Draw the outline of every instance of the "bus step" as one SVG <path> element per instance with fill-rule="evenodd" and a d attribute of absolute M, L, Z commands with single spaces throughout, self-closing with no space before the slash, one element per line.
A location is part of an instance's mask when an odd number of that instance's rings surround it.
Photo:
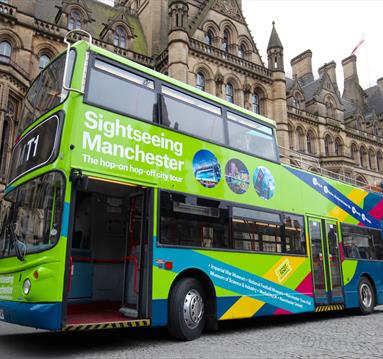
<path fill-rule="evenodd" d="M 121 307 L 119 310 L 119 312 L 123 315 L 127 317 L 133 318 L 137 318 L 138 316 L 138 311 L 135 309 L 130 308 L 126 307 Z"/>
<path fill-rule="evenodd" d="M 318 306 L 315 308 L 315 312 L 319 312 L 334 311 L 344 310 L 344 305 L 342 304 L 334 304 L 330 305 L 326 305 Z"/>
<path fill-rule="evenodd" d="M 97 323 L 75 324 L 69 324 L 61 330 L 65 331 L 84 331 L 95 330 L 110 329 L 129 328 L 142 327 L 146 326 L 150 326 L 150 319 L 134 319 L 132 320 L 126 320 L 117 322 L 105 323 L 106 322 L 101 323 Z"/>

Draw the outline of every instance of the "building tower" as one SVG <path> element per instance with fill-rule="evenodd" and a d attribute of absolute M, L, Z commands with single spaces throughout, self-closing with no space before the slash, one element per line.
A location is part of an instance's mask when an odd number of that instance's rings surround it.
<path fill-rule="evenodd" d="M 272 29 L 267 49 L 268 63 L 268 67 L 272 72 L 272 77 L 273 81 L 272 88 L 272 97 L 273 109 L 272 114 L 273 118 L 277 123 L 278 144 L 283 148 L 289 148 L 288 138 L 288 123 L 287 116 L 286 93 L 286 82 L 284 70 L 283 51 L 283 47 L 275 27 L 275 23 L 273 20 Z"/>
<path fill-rule="evenodd" d="M 168 75 L 178 80 L 188 83 L 188 66 L 189 44 L 189 39 L 187 30 L 188 24 L 188 13 L 189 7 L 186 0 L 169 0 L 169 25 L 168 48 Z"/>
<path fill-rule="evenodd" d="M 275 28 L 275 23 L 273 20 L 272 24 L 273 26 L 268 45 L 267 49 L 268 61 L 268 67 L 271 71 L 272 70 L 284 71 L 283 50 L 283 47 L 277 32 Z"/>

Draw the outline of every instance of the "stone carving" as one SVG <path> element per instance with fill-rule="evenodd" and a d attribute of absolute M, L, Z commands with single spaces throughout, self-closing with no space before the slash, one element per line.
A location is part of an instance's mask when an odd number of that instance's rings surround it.
<path fill-rule="evenodd" d="M 217 0 L 213 7 L 214 10 L 218 11 L 231 18 L 242 22 L 242 17 L 241 15 L 238 7 L 234 0 Z"/>

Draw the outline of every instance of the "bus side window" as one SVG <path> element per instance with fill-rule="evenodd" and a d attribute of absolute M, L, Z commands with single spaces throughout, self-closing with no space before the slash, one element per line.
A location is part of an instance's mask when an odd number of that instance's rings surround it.
<path fill-rule="evenodd" d="M 157 102 L 157 95 L 154 90 L 154 81 L 135 74 L 125 69 L 100 60 L 96 58 L 94 66 L 91 70 L 89 76 L 86 97 L 86 102 L 120 113 L 128 115 L 134 118 L 140 119 L 152 122 L 157 120 L 156 106 Z"/>
<path fill-rule="evenodd" d="M 162 114 L 161 123 L 177 131 L 180 131 L 220 143 L 225 143 L 224 128 L 224 123 L 221 115 L 221 111 L 220 107 L 211 104 L 198 98 L 189 95 L 166 86 L 162 86 L 162 103 L 161 101 Z"/>
<path fill-rule="evenodd" d="M 222 202 L 208 199 L 200 198 L 196 196 L 179 194 L 161 191 L 160 208 L 160 235 L 159 240 L 161 244 L 193 247 L 216 248 L 229 248 L 229 213 L 228 206 Z"/>
<path fill-rule="evenodd" d="M 343 241 L 343 245 L 346 258 L 355 259 L 376 259 L 383 260 L 383 243 L 381 237 L 381 232 L 376 229 L 369 228 L 346 224 L 341 224 Z"/>
<path fill-rule="evenodd" d="M 227 114 L 227 120 L 229 139 L 229 145 L 234 148 L 250 153 L 253 155 L 273 160 L 277 160 L 277 154 L 275 148 L 275 141 L 272 128 L 257 122 L 254 120 L 229 112 Z"/>

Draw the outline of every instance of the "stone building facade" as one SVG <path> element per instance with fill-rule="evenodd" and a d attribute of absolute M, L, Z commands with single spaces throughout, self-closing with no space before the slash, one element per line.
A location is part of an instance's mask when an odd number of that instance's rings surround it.
<path fill-rule="evenodd" d="M 291 60 L 293 78 L 287 78 L 285 74 L 283 47 L 273 23 L 267 51 L 267 60 L 263 61 L 243 15 L 241 0 L 7 0 L 0 0 L 0 179 L 4 183 L 10 156 L 10 150 L 15 138 L 18 115 L 23 97 L 34 78 L 49 61 L 65 48 L 63 38 L 69 29 L 81 28 L 92 34 L 95 44 L 230 101 L 236 104 L 276 120 L 282 160 L 315 171 L 326 171 L 333 176 L 378 185 L 383 178 L 383 79 L 378 80 L 377 85 L 364 90 L 359 86 L 355 56 L 350 56 L 342 62 L 345 78 L 343 96 L 339 93 L 335 71 L 336 64 L 331 62 L 322 66 L 318 71 L 318 76 L 314 76 L 311 62 L 312 52 L 308 50 Z"/>
<path fill-rule="evenodd" d="M 303 163 L 304 168 L 316 171 L 320 171 L 337 178 L 344 179 L 361 186 L 369 184 L 380 190 L 383 174 L 383 79 L 379 79 L 376 85 L 364 90 L 359 83 L 356 64 L 357 58 L 353 54 L 342 61 L 344 80 L 344 88 L 342 96 L 338 90 L 335 61 L 328 63 L 319 68 L 317 78 L 314 78 L 311 59 L 313 55 L 309 49 L 291 60 L 293 79 L 286 78 L 287 90 L 287 104 L 289 143 L 289 147 L 280 151 L 295 164 Z M 299 152 L 294 154 L 291 150 Z"/>

